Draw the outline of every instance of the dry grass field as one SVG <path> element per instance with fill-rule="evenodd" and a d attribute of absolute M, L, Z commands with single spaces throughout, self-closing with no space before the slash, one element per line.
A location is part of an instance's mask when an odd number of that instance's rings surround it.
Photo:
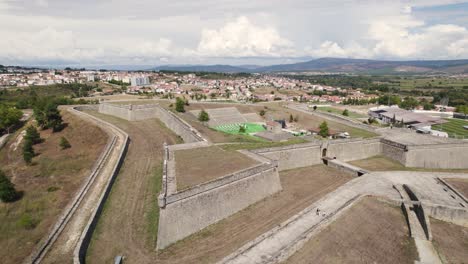
<path fill-rule="evenodd" d="M 201 183 L 207 182 L 228 174 L 253 166 L 258 163 L 250 158 L 237 151 L 232 151 L 224 150 L 216 146 L 175 151 L 177 189 L 182 190 Z"/>
<path fill-rule="evenodd" d="M 433 236 L 433 243 L 440 257 L 444 263 L 468 263 L 468 228 L 461 226 L 438 220 L 431 218 L 431 228 Z"/>
<path fill-rule="evenodd" d="M 128 121 L 111 116 L 100 114 L 94 111 L 88 112 L 121 128 L 129 134 L 130 142 L 125 160 L 113 186 L 102 215 L 99 220 L 96 231 L 93 235 L 92 242 L 88 252 L 87 263 L 111 263 L 116 255 L 122 254 L 127 256 L 128 263 L 148 263 L 154 251 L 156 238 L 159 213 L 157 203 L 157 198 L 161 185 L 163 150 L 164 141 L 170 144 L 180 143 L 177 136 L 156 119 L 133 122 Z"/>
<path fill-rule="evenodd" d="M 365 159 L 352 161 L 351 160 L 350 164 L 357 166 L 370 171 L 418 171 L 439 172 L 443 172 L 464 173 L 468 173 L 468 169 L 431 169 L 421 168 L 405 167 L 398 162 L 390 159 L 384 156 L 379 155 Z"/>
<path fill-rule="evenodd" d="M 288 219 L 328 193 L 334 190 L 351 179 L 351 177 L 338 171 L 322 165 L 308 167 L 280 172 L 280 177 L 283 189 L 282 191 L 251 206 L 179 242 L 160 252 L 153 263 L 213 263 L 221 259 L 246 243 Z"/>
<path fill-rule="evenodd" d="M 22 199 L 16 202 L 6 204 L 0 202 L 0 263 L 21 263 L 24 258 L 28 256 L 39 241 L 56 221 L 58 216 L 79 188 L 84 179 L 88 176 L 93 165 L 105 146 L 108 136 L 99 128 L 77 117 L 66 111 L 62 111 L 63 121 L 69 125 L 62 132 L 53 133 L 49 130 L 39 132 L 45 141 L 33 147 L 38 155 L 34 157 L 32 166 L 28 166 L 24 163 L 21 152 L 22 144 L 15 151 L 13 145 L 19 133 L 15 134 L 7 145 L 0 151 L 0 165 L 2 169 L 12 180 L 18 190 L 24 192 Z M 62 135 L 67 138 L 72 147 L 61 151 L 59 142 Z"/>
<path fill-rule="evenodd" d="M 450 178 L 452 179 L 445 179 L 447 182 L 455 188 L 466 197 L 468 197 L 468 179 Z"/>
<path fill-rule="evenodd" d="M 386 263 L 390 264 L 397 263 L 406 263 L 411 264 L 418 259 L 418 254 L 413 241 L 409 236 L 409 231 L 403 213 L 399 207 L 392 206 L 372 198 L 364 198 L 343 215 L 310 240 L 295 254 L 285 262 L 290 264 L 307 263 Z"/>

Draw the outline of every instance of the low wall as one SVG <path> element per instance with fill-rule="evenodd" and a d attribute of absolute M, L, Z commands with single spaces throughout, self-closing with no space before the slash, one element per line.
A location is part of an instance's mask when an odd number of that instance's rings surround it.
<path fill-rule="evenodd" d="M 406 153 L 406 162 L 403 164 L 408 167 L 438 168 L 443 169 L 463 169 L 468 168 L 468 143 L 451 143 L 447 144 L 436 144 L 416 146 L 408 146 L 408 150 Z"/>
<path fill-rule="evenodd" d="M 436 219 L 444 221 L 449 222 L 466 227 L 468 227 L 468 211 L 466 208 L 458 207 L 454 207 L 442 205 L 432 205 L 424 204 L 425 209 L 430 216 Z"/>
<path fill-rule="evenodd" d="M 342 162 L 338 160 L 334 159 L 329 159 L 331 160 L 327 160 L 326 163 L 328 166 L 339 170 L 357 177 L 368 173 L 369 172 L 363 169 L 352 165 L 348 163 Z"/>
<path fill-rule="evenodd" d="M 229 175 L 207 183 L 201 184 L 189 189 L 166 197 L 165 207 L 160 209 L 160 213 L 158 235 L 157 248 L 162 249 L 175 242 L 201 230 L 206 227 L 223 219 L 281 190 L 282 189 L 278 173 L 277 164 L 274 163 L 270 164 L 265 164 Z"/>
<path fill-rule="evenodd" d="M 253 153 L 256 153 L 278 162 L 278 167 L 279 171 L 309 166 L 317 165 L 322 163 L 321 156 L 321 146 L 313 143 L 307 143 L 291 146 L 281 147 L 252 150 Z"/>

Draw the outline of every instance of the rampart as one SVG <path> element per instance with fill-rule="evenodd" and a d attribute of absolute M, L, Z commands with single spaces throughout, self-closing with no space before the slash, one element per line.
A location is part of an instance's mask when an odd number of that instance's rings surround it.
<path fill-rule="evenodd" d="M 267 157 L 278 162 L 280 171 L 302 167 L 315 165 L 323 163 L 322 157 L 327 157 L 336 158 L 343 161 L 349 161 L 363 159 L 378 155 L 381 153 L 380 138 L 366 140 L 362 139 L 339 140 L 308 143 L 282 147 L 268 148 L 251 151 L 253 152 Z"/>
<path fill-rule="evenodd" d="M 468 168 L 468 143 L 460 142 L 458 143 L 432 144 L 428 145 L 408 146 L 408 150 L 406 153 L 406 159 L 404 165 L 408 167 L 421 167 L 428 168 L 451 169 L 461 169 Z"/>
<path fill-rule="evenodd" d="M 154 118 L 158 118 L 170 129 L 179 136 L 187 143 L 203 141 L 206 141 L 199 133 L 186 122 L 178 117 L 173 113 L 163 108 L 157 104 L 133 105 L 129 105 L 105 103 L 101 103 L 99 106 L 99 112 L 102 113 L 115 116 L 124 119 L 131 121 L 136 121 Z"/>
<path fill-rule="evenodd" d="M 195 186 L 189 189 L 171 194 L 167 194 L 163 203 L 160 198 L 159 205 L 165 205 L 160 208 L 160 213 L 158 235 L 157 248 L 161 249 L 233 214 L 264 198 L 277 192 L 282 189 L 280 181 L 276 162 L 262 164 L 251 168 L 234 173 L 212 181 Z"/>

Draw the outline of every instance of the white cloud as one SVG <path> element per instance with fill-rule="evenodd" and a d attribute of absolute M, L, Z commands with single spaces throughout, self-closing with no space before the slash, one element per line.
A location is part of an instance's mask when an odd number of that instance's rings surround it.
<path fill-rule="evenodd" d="M 449 24 L 426 25 L 424 21 L 421 21 L 414 18 L 407 12 L 401 12 L 404 14 L 399 15 L 383 17 L 367 21 L 368 28 L 363 43 L 349 42 L 345 41 L 340 45 L 338 42 L 326 41 L 314 49 L 308 48 L 306 50 L 309 55 L 320 57 L 325 56 L 367 58 L 402 59 L 449 59 L 464 58 L 468 57 L 468 32 L 467 28 L 461 26 Z"/>
<path fill-rule="evenodd" d="M 218 57 L 238 57 L 261 56 L 286 56 L 292 54 L 292 42 L 280 36 L 277 30 L 269 25 L 264 27 L 255 25 L 247 18 L 242 16 L 228 23 L 218 30 L 214 29 L 203 29 L 201 36 L 201 40 L 198 46 L 197 50 L 200 55 Z"/>

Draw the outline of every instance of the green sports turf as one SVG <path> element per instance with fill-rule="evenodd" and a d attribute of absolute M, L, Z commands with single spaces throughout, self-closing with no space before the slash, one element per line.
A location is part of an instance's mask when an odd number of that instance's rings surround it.
<path fill-rule="evenodd" d="M 262 125 L 250 123 L 238 123 L 234 124 L 221 125 L 214 127 L 215 128 L 213 129 L 230 134 L 240 134 L 239 129 L 241 125 L 245 126 L 247 134 L 265 131 L 265 129 Z"/>
<path fill-rule="evenodd" d="M 441 125 L 433 125 L 432 128 L 433 129 L 446 132 L 448 133 L 450 137 L 461 137 L 468 138 L 468 130 L 463 128 L 463 126 L 467 126 L 468 125 L 468 121 L 466 121 L 458 119 L 445 119 L 449 122 Z"/>

